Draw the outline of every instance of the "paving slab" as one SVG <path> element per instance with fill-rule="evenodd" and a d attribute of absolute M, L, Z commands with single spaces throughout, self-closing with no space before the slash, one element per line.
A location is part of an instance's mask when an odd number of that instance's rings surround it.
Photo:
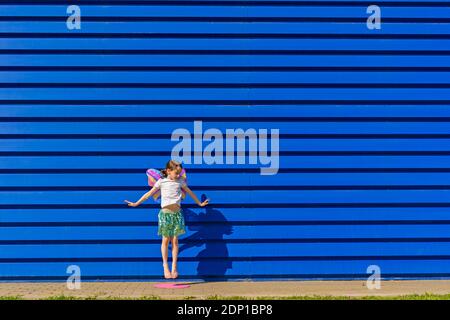
<path fill-rule="evenodd" d="M 172 289 L 157 288 L 153 285 L 162 282 L 82 282 L 80 289 L 68 289 L 66 282 L 32 282 L 0 283 L 0 296 L 19 296 L 25 299 L 40 299 L 58 296 L 70 296 L 83 298 L 92 297 L 99 299 L 105 299 L 110 297 L 125 298 L 138 298 L 155 296 L 164 299 L 184 299 L 188 298 L 205 299 L 213 296 L 230 297 L 241 296 L 253 299 L 257 297 L 320 296 L 347 296 L 351 297 L 374 296 L 392 296 L 416 294 L 450 294 L 450 280 L 428 280 L 412 281 L 406 280 L 398 281 L 394 280 L 382 281 L 380 289 L 370 289 L 366 286 L 366 282 L 361 280 L 353 281 L 237 281 L 215 282 L 176 282 L 190 284 L 190 288 Z"/>

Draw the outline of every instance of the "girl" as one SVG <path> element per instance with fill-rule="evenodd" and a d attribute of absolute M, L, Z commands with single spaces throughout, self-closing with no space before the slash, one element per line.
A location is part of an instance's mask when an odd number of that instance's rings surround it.
<path fill-rule="evenodd" d="M 166 165 L 165 169 L 161 171 L 164 176 L 164 178 L 158 180 L 150 191 L 146 193 L 135 203 L 125 200 L 129 207 L 136 207 L 153 195 L 157 190 L 161 190 L 161 209 L 158 214 L 158 235 L 162 236 L 161 252 L 163 261 L 164 275 L 166 279 L 178 277 L 177 266 L 178 248 L 178 236 L 185 233 L 185 223 L 180 204 L 182 197 L 181 187 L 185 190 L 199 206 L 203 207 L 207 205 L 209 201 L 200 202 L 196 195 L 189 189 L 185 181 L 179 178 L 182 168 L 180 163 L 171 159 Z M 170 271 L 168 267 L 168 246 L 170 241 L 172 244 L 172 270 Z"/>

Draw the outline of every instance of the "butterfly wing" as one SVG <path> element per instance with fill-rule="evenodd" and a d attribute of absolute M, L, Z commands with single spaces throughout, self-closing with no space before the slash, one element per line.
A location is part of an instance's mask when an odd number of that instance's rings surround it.
<path fill-rule="evenodd" d="M 181 178 L 179 179 L 183 179 L 187 184 L 187 179 L 186 170 L 183 168 L 179 176 Z M 186 196 L 186 193 L 183 188 L 182 191 L 182 199 L 184 200 Z"/>
<path fill-rule="evenodd" d="M 148 178 L 148 185 L 151 187 L 153 187 L 157 181 L 163 177 L 160 171 L 156 169 L 148 169 L 146 172 L 146 174 Z M 160 196 L 160 191 L 157 191 L 153 196 L 153 198 L 156 202 Z"/>

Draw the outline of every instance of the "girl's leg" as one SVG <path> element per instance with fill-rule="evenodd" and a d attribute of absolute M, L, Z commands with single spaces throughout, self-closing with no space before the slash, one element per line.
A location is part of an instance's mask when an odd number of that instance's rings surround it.
<path fill-rule="evenodd" d="M 171 274 L 168 265 L 168 246 L 170 238 L 168 237 L 163 236 L 162 240 L 161 249 L 162 257 L 163 261 L 164 273 L 164 277 L 167 279 L 171 278 Z"/>
<path fill-rule="evenodd" d="M 172 244 L 172 273 L 171 271 L 172 278 L 177 278 L 178 276 L 177 267 L 178 249 L 179 251 L 178 240 L 178 236 L 175 236 L 171 238 Z"/>

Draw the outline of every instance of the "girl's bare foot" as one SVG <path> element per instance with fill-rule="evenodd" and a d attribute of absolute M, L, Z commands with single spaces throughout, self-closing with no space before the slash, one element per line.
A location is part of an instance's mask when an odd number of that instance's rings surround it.
<path fill-rule="evenodd" d="M 176 268 L 172 268 L 172 270 L 171 275 L 173 279 L 177 278 L 178 277 L 178 273 Z"/>
<path fill-rule="evenodd" d="M 165 263 L 163 264 L 164 270 L 164 275 L 165 279 L 169 279 L 173 277 L 172 276 L 167 263 Z"/>

